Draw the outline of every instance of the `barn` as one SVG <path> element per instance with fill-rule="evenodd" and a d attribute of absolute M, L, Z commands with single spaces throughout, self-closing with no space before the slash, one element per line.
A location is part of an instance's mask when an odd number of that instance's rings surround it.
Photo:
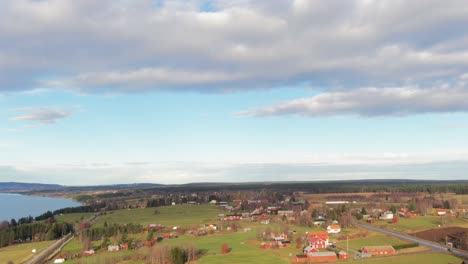
<path fill-rule="evenodd" d="M 335 252 L 315 252 L 317 253 L 312 253 L 309 255 L 308 256 L 308 260 L 310 260 L 312 262 L 332 262 L 337 261 L 337 256 Z"/>
<path fill-rule="evenodd" d="M 361 249 L 362 253 L 367 253 L 372 255 L 373 256 L 380 256 L 391 255 L 395 254 L 395 250 L 392 246 L 388 245 L 384 246 L 366 246 Z"/>

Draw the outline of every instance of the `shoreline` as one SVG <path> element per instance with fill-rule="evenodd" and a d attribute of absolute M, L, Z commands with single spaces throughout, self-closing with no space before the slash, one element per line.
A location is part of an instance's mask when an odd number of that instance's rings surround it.
<path fill-rule="evenodd" d="M 49 211 L 54 212 L 54 211 L 70 207 L 77 207 L 86 205 L 82 203 L 64 196 L 60 196 L 40 195 L 30 193 L 14 192 L 8 192 L 0 191 L 0 195 L 5 196 L 18 197 L 18 201 L 11 200 L 6 202 L 9 203 L 13 202 L 13 205 L 9 204 L 4 204 L 1 201 L 0 204 L 3 212 L 18 212 L 14 210 L 17 208 L 25 209 L 30 212 L 25 213 L 21 211 L 14 215 L 1 216 L 0 221 L 6 221 L 10 222 L 13 218 L 17 221 L 22 218 L 30 216 L 34 218 L 39 216 Z M 51 204 L 52 200 L 44 201 L 38 200 L 34 200 L 34 198 L 54 199 L 54 203 Z M 38 206 L 40 210 L 32 210 L 37 208 Z M 30 205 L 30 208 L 26 208 Z"/>

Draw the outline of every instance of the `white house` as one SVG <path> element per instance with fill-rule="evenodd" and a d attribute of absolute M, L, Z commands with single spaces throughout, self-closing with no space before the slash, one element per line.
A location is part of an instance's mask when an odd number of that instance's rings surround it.
<path fill-rule="evenodd" d="M 389 220 L 393 219 L 394 215 L 393 212 L 389 211 L 384 211 L 380 218 L 381 219 L 385 220 Z"/>
<path fill-rule="evenodd" d="M 327 232 L 330 234 L 336 234 L 341 232 L 341 228 L 340 225 L 336 224 L 332 224 L 327 227 Z"/>

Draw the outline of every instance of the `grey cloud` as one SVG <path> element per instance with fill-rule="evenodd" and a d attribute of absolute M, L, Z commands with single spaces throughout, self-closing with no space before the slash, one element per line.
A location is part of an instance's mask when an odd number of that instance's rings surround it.
<path fill-rule="evenodd" d="M 38 122 L 44 124 L 52 124 L 61 119 L 68 117 L 74 113 L 69 110 L 62 109 L 57 107 L 28 107 L 26 108 L 21 108 L 12 110 L 15 112 L 21 112 L 18 115 L 10 117 L 9 120 L 16 121 L 29 121 Z"/>
<path fill-rule="evenodd" d="M 294 114 L 314 117 L 321 116 L 351 115 L 365 117 L 392 116 L 403 116 L 415 114 L 432 113 L 468 112 L 468 88 L 458 86 L 452 87 L 448 85 L 443 85 L 439 87 L 424 88 L 412 87 L 361 88 L 326 92 L 307 98 L 297 99 L 238 113 L 239 116 L 264 116 L 287 115 Z"/>
<path fill-rule="evenodd" d="M 245 90 L 276 86 L 293 85 L 305 81 L 326 87 L 344 84 L 355 87 L 370 86 L 379 87 L 387 83 L 403 83 L 448 78 L 461 74 L 468 65 L 467 33 L 468 10 L 464 1 L 445 2 L 424 0 L 407 2 L 401 1 L 329 1 L 325 4 L 321 1 L 228 1 L 212 1 L 213 12 L 200 12 L 200 1 L 160 1 L 157 5 L 150 1 L 138 0 L 134 1 L 8 0 L 0 3 L 0 40 L 0 87 L 0 91 L 26 90 L 47 86 L 91 92 L 100 91 L 132 92 L 167 89 L 208 91 Z"/>

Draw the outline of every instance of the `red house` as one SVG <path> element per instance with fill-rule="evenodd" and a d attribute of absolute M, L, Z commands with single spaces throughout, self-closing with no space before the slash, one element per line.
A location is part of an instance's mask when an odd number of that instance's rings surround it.
<path fill-rule="evenodd" d="M 361 249 L 362 253 L 367 253 L 372 255 L 373 256 L 378 256 L 393 255 L 395 254 L 395 250 L 392 246 L 388 245 L 384 246 L 366 246 Z"/>
<path fill-rule="evenodd" d="M 312 232 L 308 233 L 309 245 L 318 249 L 323 249 L 327 247 L 329 238 L 329 234 L 325 231 L 321 232 Z"/>

